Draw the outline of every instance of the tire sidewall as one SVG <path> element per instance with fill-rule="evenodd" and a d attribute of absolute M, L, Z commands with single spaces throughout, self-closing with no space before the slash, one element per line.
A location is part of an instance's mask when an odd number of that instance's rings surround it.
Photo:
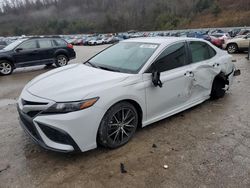
<path fill-rule="evenodd" d="M 4 62 L 7 63 L 11 66 L 11 70 L 10 73 L 6 74 L 4 74 L 0 72 L 0 75 L 3 76 L 11 75 L 14 69 L 14 68 L 13 64 L 9 61 L 5 60 L 0 60 L 0 64 Z"/>
<path fill-rule="evenodd" d="M 121 102 L 112 106 L 105 114 L 100 124 L 98 131 L 98 135 L 97 140 L 98 144 L 99 144 L 105 147 L 113 149 L 120 147 L 124 145 L 130 141 L 135 133 L 138 126 L 139 119 L 138 113 L 136 109 L 131 103 L 125 102 Z M 111 143 L 112 140 L 108 138 L 108 121 L 109 123 L 111 119 L 114 114 L 122 108 L 128 108 L 133 111 L 136 115 L 136 122 L 137 122 L 134 129 L 131 134 L 129 138 L 125 138 L 127 139 L 121 144 L 115 144 Z"/>
<path fill-rule="evenodd" d="M 57 67 L 63 67 L 58 63 L 58 59 L 61 57 L 62 57 L 66 58 L 67 62 L 66 65 L 63 66 L 69 65 L 68 64 L 69 60 L 67 56 L 62 54 L 58 55 L 56 57 L 56 62 L 55 63 Z"/>
<path fill-rule="evenodd" d="M 238 49 L 238 48 L 237 44 L 229 44 L 227 48 L 228 53 L 231 54 L 236 53 Z M 235 50 L 231 52 L 230 53 L 229 48 L 232 46 L 234 46 Z"/>

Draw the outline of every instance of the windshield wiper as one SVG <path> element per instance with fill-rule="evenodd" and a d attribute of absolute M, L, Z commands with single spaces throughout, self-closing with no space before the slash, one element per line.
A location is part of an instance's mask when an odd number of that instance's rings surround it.
<path fill-rule="evenodd" d="M 101 66 L 97 67 L 104 70 L 106 70 L 116 72 L 122 72 L 119 70 L 110 68 Z"/>
<path fill-rule="evenodd" d="M 98 66 L 88 61 L 83 64 L 88 64 L 95 68 L 100 68 Z"/>
<path fill-rule="evenodd" d="M 97 65 L 92 63 L 88 61 L 83 64 L 88 64 L 93 67 L 96 68 L 100 69 L 105 70 L 116 72 L 122 72 L 120 71 L 119 70 L 106 67 L 101 66 L 97 66 Z"/>

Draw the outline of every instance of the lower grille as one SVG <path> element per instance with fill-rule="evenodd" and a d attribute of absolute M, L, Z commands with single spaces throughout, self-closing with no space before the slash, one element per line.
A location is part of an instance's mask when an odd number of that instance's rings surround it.
<path fill-rule="evenodd" d="M 27 113 L 28 116 L 32 118 L 33 118 L 37 115 L 43 111 L 31 111 Z"/>
<path fill-rule="evenodd" d="M 80 151 L 79 147 L 78 146 L 75 142 L 70 135 L 62 130 L 57 129 L 49 127 L 49 126 L 39 123 L 37 123 L 46 136 L 51 140 L 57 143 L 69 145 L 73 146 L 75 151 Z"/>
<path fill-rule="evenodd" d="M 31 121 L 24 117 L 24 115 L 19 112 L 20 120 L 21 120 L 23 124 L 26 128 L 35 138 L 39 140 L 40 138 L 38 134 L 37 133 L 35 126 Z"/>

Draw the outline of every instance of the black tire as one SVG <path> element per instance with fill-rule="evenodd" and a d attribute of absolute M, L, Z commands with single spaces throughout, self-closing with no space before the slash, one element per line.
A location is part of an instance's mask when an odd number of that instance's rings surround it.
<path fill-rule="evenodd" d="M 234 44 L 228 44 L 227 49 L 228 53 L 231 54 L 236 53 L 238 50 L 238 45 L 233 43 Z"/>
<path fill-rule="evenodd" d="M 14 66 L 13 65 L 10 61 L 4 60 L 0 60 L 0 75 L 2 76 L 6 76 L 12 74 L 13 70 L 14 70 Z"/>
<path fill-rule="evenodd" d="M 99 127 L 97 140 L 99 144 L 105 147 L 113 149 L 120 147 L 127 143 L 133 136 L 137 128 L 138 124 L 138 113 L 135 107 L 131 104 L 127 102 L 120 102 L 111 107 L 106 113 L 103 118 Z"/>
<path fill-rule="evenodd" d="M 224 80 L 220 78 L 216 78 L 213 83 L 212 88 L 211 95 L 211 99 L 218 99 L 224 97 L 224 96 L 226 92 L 225 88 L 226 84 Z"/>
<path fill-rule="evenodd" d="M 69 60 L 68 61 L 68 57 L 62 54 L 60 56 L 59 54 L 56 58 L 56 62 L 55 63 L 57 67 L 67 66 L 65 65 L 67 65 Z"/>

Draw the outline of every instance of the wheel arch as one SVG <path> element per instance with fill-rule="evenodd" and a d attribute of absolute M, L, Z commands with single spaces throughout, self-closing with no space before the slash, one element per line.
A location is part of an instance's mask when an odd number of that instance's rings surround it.
<path fill-rule="evenodd" d="M 60 55 L 65 55 L 69 60 L 69 56 L 67 51 L 65 50 L 57 50 L 55 53 L 55 58 Z"/>
<path fill-rule="evenodd" d="M 0 57 L 0 61 L 9 61 L 13 66 L 15 69 L 15 64 L 13 59 L 9 57 Z"/>
<path fill-rule="evenodd" d="M 213 83 L 216 81 L 223 81 L 227 86 L 229 83 L 229 81 L 226 74 L 225 73 L 221 71 L 218 75 L 216 75 L 213 81 Z"/>
<path fill-rule="evenodd" d="M 121 99 L 123 100 L 119 100 L 113 103 L 108 108 L 101 119 L 100 124 L 99 122 L 98 128 L 96 132 L 96 141 L 98 144 L 98 131 L 100 127 L 102 120 L 104 117 L 107 111 L 115 105 L 122 102 L 127 102 L 131 104 L 136 108 L 138 115 L 139 123 L 137 128 L 142 128 L 143 112 L 141 105 L 136 100 L 132 99 Z"/>
<path fill-rule="evenodd" d="M 229 44 L 228 42 L 226 49 L 228 49 L 228 46 L 232 44 L 236 45 L 237 47 L 238 48 L 239 48 L 238 44 L 235 42 L 230 42 Z"/>

